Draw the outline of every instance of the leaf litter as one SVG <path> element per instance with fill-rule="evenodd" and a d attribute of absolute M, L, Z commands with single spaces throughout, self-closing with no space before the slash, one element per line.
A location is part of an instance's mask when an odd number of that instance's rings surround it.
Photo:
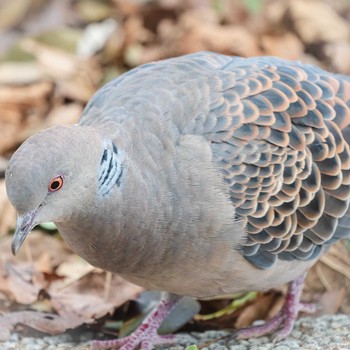
<path fill-rule="evenodd" d="M 125 319 L 121 332 L 127 333 L 135 327 L 150 309 L 144 306 L 159 297 L 152 294 L 146 303 L 143 298 L 142 289 L 116 276 L 93 267 L 72 253 L 53 230 L 34 230 L 17 258 L 13 258 L 10 251 L 11 234 L 15 225 L 15 212 L 7 198 L 3 179 L 7 161 L 15 149 L 29 136 L 52 125 L 76 123 L 87 101 L 100 86 L 134 66 L 147 62 L 202 50 L 212 50 L 226 54 L 243 56 L 272 55 L 314 63 L 330 70 L 344 74 L 350 74 L 350 3 L 345 0 L 267 0 L 160 0 L 156 1 L 144 0 L 84 0 L 13 1 L 5 0 L 0 15 L 0 311 L 0 339 L 6 340 L 16 324 L 20 323 L 53 335 L 86 324 L 111 324 L 110 320 Z M 319 302 L 318 314 L 342 312 L 350 313 L 349 245 L 346 241 L 335 244 L 309 272 L 304 291 L 304 300 Z M 268 319 L 275 315 L 282 304 L 285 287 L 280 289 L 258 294 L 235 310 L 205 321 L 199 318 L 187 324 L 186 330 L 218 329 L 247 326 L 258 319 Z M 232 298 L 201 302 L 201 315 L 218 314 L 232 303 Z M 192 310 L 185 318 L 190 319 L 199 306 L 189 301 L 186 307 Z M 180 325 L 184 320 L 174 322 Z"/>

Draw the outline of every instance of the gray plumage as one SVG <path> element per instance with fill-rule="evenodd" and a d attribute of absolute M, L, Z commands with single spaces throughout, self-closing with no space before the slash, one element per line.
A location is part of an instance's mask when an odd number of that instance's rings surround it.
<path fill-rule="evenodd" d="M 210 297 L 239 291 L 267 289 L 295 279 L 311 266 L 328 245 L 348 235 L 350 225 L 349 208 L 350 174 L 349 130 L 350 116 L 350 78 L 330 74 L 314 66 L 272 58 L 234 58 L 212 53 L 199 53 L 145 65 L 128 72 L 100 89 L 87 105 L 78 126 L 54 127 L 29 138 L 14 155 L 7 170 L 6 182 L 9 198 L 22 218 L 35 211 L 31 226 L 44 221 L 54 221 L 63 237 L 73 250 L 95 266 L 114 272 L 139 285 L 183 295 Z M 53 192 L 48 191 L 48 183 L 58 175 L 63 179 L 63 187 Z"/>

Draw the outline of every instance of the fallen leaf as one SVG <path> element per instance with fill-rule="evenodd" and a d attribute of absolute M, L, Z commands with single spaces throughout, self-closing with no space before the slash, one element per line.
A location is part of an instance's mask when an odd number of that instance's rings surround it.
<path fill-rule="evenodd" d="M 254 321 L 259 320 L 264 320 L 269 319 L 276 315 L 281 308 L 284 300 L 284 297 L 279 294 L 275 292 L 262 293 L 256 300 L 255 300 L 247 306 L 245 308 L 241 309 L 239 314 L 235 323 L 235 329 L 243 328 L 251 325 Z"/>
<path fill-rule="evenodd" d="M 6 313 L 0 316 L 0 340 L 5 341 L 9 339 L 12 331 L 15 325 L 19 323 L 23 324 L 40 331 L 48 333 L 52 335 L 58 334 L 64 332 L 65 330 L 75 328 L 81 324 L 81 320 L 70 318 L 66 319 L 58 315 L 52 314 L 33 311 L 17 311 L 19 312 Z"/>
<path fill-rule="evenodd" d="M 35 62 L 7 62 L 0 64 L 0 84 L 14 85 L 25 84 L 32 84 L 44 79 L 45 77 L 40 65 Z"/>
<path fill-rule="evenodd" d="M 348 41 L 350 34 L 348 24 L 333 8 L 331 5 L 324 1 L 302 0 L 289 1 L 289 8 L 288 13 L 291 21 L 296 32 L 305 44 L 313 44 L 321 42 L 327 42 Z"/>
<path fill-rule="evenodd" d="M 350 75 L 350 59 L 349 61 L 350 53 L 350 43 L 346 41 L 342 42 L 333 42 L 326 45 L 323 50 L 333 69 L 340 73 Z"/>
<path fill-rule="evenodd" d="M 346 294 L 346 290 L 345 288 L 341 288 L 325 292 L 318 301 L 317 304 L 317 310 L 315 314 L 312 316 L 317 317 L 323 315 L 332 315 L 336 314 L 339 310 L 340 306 L 341 306 L 345 299 Z"/>
<path fill-rule="evenodd" d="M 2 282 L 0 288 L 2 292 L 18 303 L 26 305 L 30 304 L 36 301 L 40 290 L 46 287 L 47 284 L 44 279 L 43 275 L 34 269 L 32 265 L 23 263 L 14 265 L 14 264 L 8 262 L 3 264 L 0 268 L 2 273 Z"/>
<path fill-rule="evenodd" d="M 14 227 L 15 222 L 16 218 L 16 214 L 15 210 L 9 201 L 6 194 L 5 182 L 4 180 L 0 180 L 0 236 L 7 234 L 10 229 Z"/>
<path fill-rule="evenodd" d="M 31 0 L 19 0 L 15 1 L 7 0 L 2 0 L 0 16 L 0 29 L 3 30 L 11 27 L 19 23 L 23 18 L 29 9 L 31 5 Z"/>
<path fill-rule="evenodd" d="M 69 125 L 77 123 L 82 113 L 83 109 L 82 105 L 77 103 L 72 103 L 68 104 L 60 105 L 51 110 L 47 117 L 45 121 L 45 126 L 49 127 L 56 125 Z"/>
<path fill-rule="evenodd" d="M 182 54 L 205 50 L 220 52 L 232 55 L 237 55 L 247 57 L 261 54 L 257 40 L 247 29 L 242 26 L 232 25 L 221 26 L 217 25 L 210 14 L 208 9 L 200 11 L 186 12 L 179 20 L 179 27 L 174 28 L 177 32 L 177 41 L 170 44 L 177 48 L 178 52 Z"/>
<path fill-rule="evenodd" d="M 303 55 L 304 51 L 304 45 L 297 36 L 292 33 L 288 32 L 281 35 L 265 35 L 261 37 L 261 45 L 265 55 L 276 56 L 287 59 L 296 60 L 300 59 Z"/>

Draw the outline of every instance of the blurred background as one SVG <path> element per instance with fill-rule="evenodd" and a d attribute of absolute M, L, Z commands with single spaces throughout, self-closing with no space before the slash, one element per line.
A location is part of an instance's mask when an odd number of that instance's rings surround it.
<path fill-rule="evenodd" d="M 54 226 L 48 225 L 33 233 L 19 258 L 14 260 L 10 252 L 10 241 L 15 223 L 15 211 L 7 200 L 4 182 L 4 173 L 9 157 L 28 136 L 52 125 L 76 123 L 87 101 L 96 90 L 110 80 L 138 65 L 151 61 L 206 50 L 241 56 L 271 55 L 315 64 L 333 72 L 350 74 L 350 0 L 120 0 L 0 0 L 0 311 L 16 311 L 25 309 L 55 312 L 64 317 L 73 317 L 67 311 L 69 307 L 81 317 L 71 327 L 98 319 L 136 295 L 140 290 L 103 273 L 87 265 L 69 251 L 57 235 Z M 322 313 L 350 312 L 350 243 L 341 241 L 310 271 L 303 298 L 319 302 L 322 306 Z M 215 316 L 206 323 L 206 327 L 242 326 L 258 318 L 270 317 L 281 305 L 281 295 L 279 291 L 259 294 L 246 308 L 225 316 L 219 320 Z M 203 306 L 207 313 L 227 305 L 227 301 Z M 82 315 L 81 310 L 96 303 L 102 304 L 101 308 Z M 110 291 L 114 282 L 118 284 L 118 297 L 112 298 Z M 89 296 L 82 305 L 77 305 L 78 295 L 81 302 L 83 290 Z M 38 329 L 49 331 L 36 319 L 32 318 Z M 61 325 L 60 331 L 69 327 Z M 7 336 L 0 333 L 0 339 Z"/>

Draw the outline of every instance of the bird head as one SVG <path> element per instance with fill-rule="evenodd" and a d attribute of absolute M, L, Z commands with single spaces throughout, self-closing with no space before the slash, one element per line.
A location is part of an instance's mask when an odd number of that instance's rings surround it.
<path fill-rule="evenodd" d="M 27 236 L 34 226 L 47 221 L 61 222 L 68 219 L 77 207 L 84 205 L 84 198 L 92 191 L 96 191 L 96 177 L 93 169 L 98 167 L 99 161 L 98 159 L 101 155 L 101 142 L 92 128 L 77 126 L 57 126 L 46 130 L 31 137 L 19 147 L 10 160 L 5 176 L 6 180 L 6 188 L 8 196 L 17 213 L 16 229 L 12 243 L 12 252 L 16 254 Z"/>

